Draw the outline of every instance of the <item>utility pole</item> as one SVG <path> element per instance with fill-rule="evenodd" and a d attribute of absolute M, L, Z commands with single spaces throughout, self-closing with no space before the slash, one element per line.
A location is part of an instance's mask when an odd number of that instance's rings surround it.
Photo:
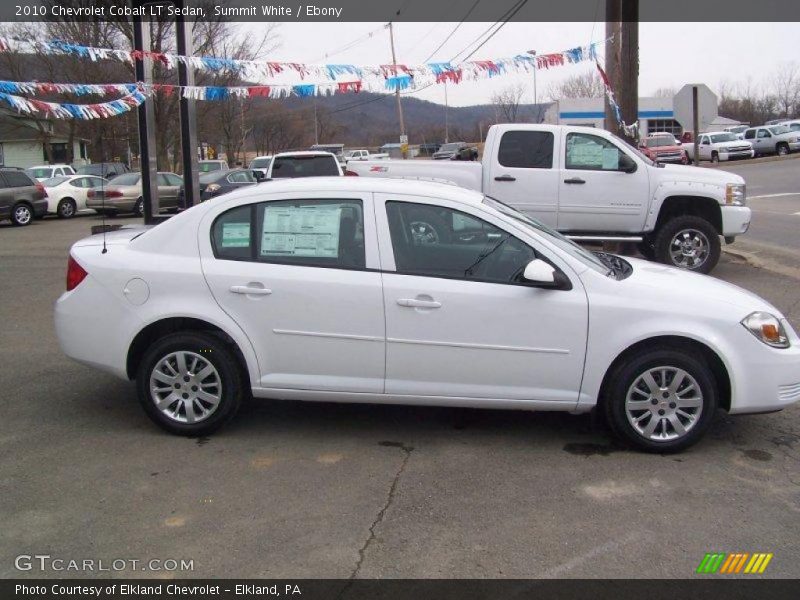
<path fill-rule="evenodd" d="M 446 79 L 444 84 L 445 100 L 445 143 L 449 143 L 449 120 L 448 109 L 449 107 L 448 102 L 447 83 Z"/>
<path fill-rule="evenodd" d="M 395 86 L 395 90 L 400 128 L 401 145 L 403 144 L 402 140 L 405 139 L 406 133 L 404 123 L 399 86 Z M 394 66 L 394 75 L 396 78 L 398 74 L 393 32 L 393 23 L 389 22 L 388 26 L 390 35 L 390 40 L 393 68 Z M 403 151 L 402 155 L 404 159 L 407 158 L 407 151 Z"/>
<path fill-rule="evenodd" d="M 540 113 L 538 105 L 537 82 L 537 69 L 534 64 L 533 75 L 533 90 L 534 104 L 536 112 L 536 122 L 538 123 L 540 120 Z M 530 52 L 535 59 L 536 54 L 535 50 Z"/>
<path fill-rule="evenodd" d="M 315 145 L 319 145 L 318 130 L 317 106 L 317 99 L 315 94 L 314 99 L 314 133 Z"/>
<path fill-rule="evenodd" d="M 606 38 L 613 38 L 605 46 L 606 72 L 620 110 L 622 119 L 626 124 L 631 125 L 638 121 L 638 85 L 639 63 L 638 33 L 639 23 L 639 0 L 606 0 Z M 622 132 L 613 110 L 606 100 L 605 109 L 606 129 L 626 139 L 631 143 L 636 143 Z"/>

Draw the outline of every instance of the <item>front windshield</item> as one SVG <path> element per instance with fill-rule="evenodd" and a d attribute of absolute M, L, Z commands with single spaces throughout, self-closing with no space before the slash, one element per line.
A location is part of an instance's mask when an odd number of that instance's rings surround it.
<path fill-rule="evenodd" d="M 543 237 L 587 266 L 603 274 L 609 274 L 609 267 L 605 264 L 595 255 L 537 220 L 526 215 L 490 196 L 484 196 L 483 203 L 507 216 L 512 218 L 537 234 Z"/>
<path fill-rule="evenodd" d="M 250 169 L 261 168 L 268 168 L 271 161 L 271 157 L 269 158 L 257 158 L 252 161 L 250 165 Z"/>
<path fill-rule="evenodd" d="M 736 141 L 738 140 L 735 134 L 731 133 L 722 133 L 718 134 L 714 134 L 710 136 L 713 143 Z"/>
<path fill-rule="evenodd" d="M 775 135 L 779 135 L 790 132 L 791 131 L 788 127 L 784 125 L 780 125 L 780 126 L 769 127 L 768 129 Z"/>
<path fill-rule="evenodd" d="M 674 137 L 670 136 L 657 136 L 659 137 L 648 138 L 644 140 L 645 146 L 649 148 L 667 146 L 671 146 L 676 145 L 676 141 Z"/>
<path fill-rule="evenodd" d="M 140 178 L 140 173 L 126 173 L 118 176 L 113 179 L 113 184 L 118 186 L 123 185 L 138 185 Z"/>
<path fill-rule="evenodd" d="M 440 147 L 440 151 L 449 151 L 456 150 L 460 149 L 461 145 L 461 143 L 448 143 L 446 144 L 445 144 Z"/>
<path fill-rule="evenodd" d="M 198 165 L 198 169 L 200 173 L 205 173 L 222 170 L 222 164 L 218 162 L 200 162 Z"/>
<path fill-rule="evenodd" d="M 744 132 L 747 128 L 747 126 L 736 126 L 728 129 L 728 131 L 729 131 L 736 134 Z"/>
<path fill-rule="evenodd" d="M 34 178 L 41 179 L 47 178 L 51 178 L 54 170 L 50 167 L 40 167 L 38 168 L 29 168 L 25 170 L 28 175 Z"/>
<path fill-rule="evenodd" d="M 69 179 L 69 177 L 61 176 L 57 176 L 45 180 L 41 183 L 46 187 L 55 187 L 63 183 Z"/>

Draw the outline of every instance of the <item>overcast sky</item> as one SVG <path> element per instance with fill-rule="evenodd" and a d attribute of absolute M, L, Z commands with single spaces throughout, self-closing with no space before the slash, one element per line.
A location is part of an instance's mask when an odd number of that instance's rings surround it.
<path fill-rule="evenodd" d="M 783 62 L 800 62 L 800 48 L 797 23 L 641 23 L 640 28 L 640 96 L 650 95 L 659 87 L 680 87 L 686 83 L 704 83 L 716 91 L 721 82 L 752 79 L 754 83 L 766 85 L 769 75 Z M 314 63 L 347 63 L 373 65 L 391 62 L 388 32 L 378 23 L 284 23 L 277 26 L 281 46 L 266 58 L 282 61 Z M 530 50 L 546 54 L 605 39 L 605 23 L 516 23 L 510 22 L 470 59 L 476 60 L 510 56 Z M 398 63 L 421 64 L 453 30 L 457 22 L 434 23 L 398 23 L 394 26 Z M 492 94 L 516 81 L 524 81 L 530 89 L 524 102 L 532 102 L 534 97 L 533 76 L 527 75 L 466 82 L 448 86 L 448 100 L 451 105 L 466 105 L 490 102 Z M 484 32 L 491 23 L 464 23 L 431 60 L 449 60 Z M 548 91 L 553 84 L 571 75 L 594 71 L 593 63 L 586 62 L 538 72 L 537 77 L 537 94 L 540 101 L 548 99 Z M 439 85 L 420 92 L 414 96 L 444 103 L 444 87 Z M 265 25 L 257 23 L 240 25 L 254 33 Z M 346 49 L 336 52 L 360 38 L 366 38 Z"/>

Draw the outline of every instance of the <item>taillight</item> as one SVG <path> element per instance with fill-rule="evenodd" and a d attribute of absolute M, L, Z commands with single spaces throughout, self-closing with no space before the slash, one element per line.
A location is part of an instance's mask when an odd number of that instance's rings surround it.
<path fill-rule="evenodd" d="M 89 190 L 87 193 L 87 198 L 94 198 L 95 196 L 95 191 L 93 190 Z"/>
<path fill-rule="evenodd" d="M 86 270 L 70 255 L 68 259 L 68 264 L 66 282 L 66 291 L 70 291 L 76 288 L 85 278 L 88 274 Z"/>
<path fill-rule="evenodd" d="M 42 197 L 47 197 L 47 193 L 46 189 L 42 183 L 36 183 L 35 186 L 40 193 L 41 191 Z"/>
<path fill-rule="evenodd" d="M 123 192 L 116 190 L 106 190 L 104 194 L 106 198 L 123 197 Z"/>
<path fill-rule="evenodd" d="M 344 173 L 345 176 L 359 176 L 357 172 L 351 170 L 347 170 L 347 168 Z"/>

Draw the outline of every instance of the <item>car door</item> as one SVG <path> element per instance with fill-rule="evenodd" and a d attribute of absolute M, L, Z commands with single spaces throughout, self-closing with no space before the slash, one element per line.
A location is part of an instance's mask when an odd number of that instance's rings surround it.
<path fill-rule="evenodd" d="M 711 161 L 711 144 L 709 136 L 703 135 L 700 139 L 700 156 L 701 160 Z"/>
<path fill-rule="evenodd" d="M 260 380 L 252 382 L 255 387 L 357 393 L 383 393 L 385 369 L 385 320 L 371 195 L 337 192 L 325 194 L 306 193 L 300 197 L 265 196 L 268 200 L 238 200 L 210 211 L 200 226 L 200 243 L 203 274 L 219 306 L 239 324 L 254 346 L 260 366 Z"/>
<path fill-rule="evenodd" d="M 173 208 L 177 207 L 177 203 L 179 191 L 182 182 L 181 178 L 174 174 L 170 173 L 158 173 L 159 198 L 160 208 Z"/>
<path fill-rule="evenodd" d="M 771 153 L 775 151 L 772 141 L 772 135 L 768 129 L 764 128 L 758 128 L 756 136 L 756 144 L 757 152 L 762 154 L 767 153 Z"/>
<path fill-rule="evenodd" d="M 642 161 L 626 152 L 613 141 L 593 133 L 566 131 L 564 135 L 561 175 L 559 183 L 558 230 L 562 231 L 581 232 L 642 232 L 649 204 L 649 175 Z M 626 160 L 634 162 L 636 169 L 632 172 L 623 171 L 623 165 Z"/>
<path fill-rule="evenodd" d="M 74 178 L 66 184 L 70 187 L 70 193 L 76 203 L 76 210 L 80 211 L 86 209 L 87 192 L 92 188 L 91 183 L 91 179 L 86 176 Z"/>
<path fill-rule="evenodd" d="M 558 172 L 554 165 L 557 140 L 551 131 L 509 130 L 502 134 L 496 152 L 492 152 L 492 157 L 484 187 L 488 195 L 500 199 L 520 211 L 553 227 L 557 226 L 558 188 Z"/>
<path fill-rule="evenodd" d="M 564 291 L 533 288 L 521 282 L 520 274 L 534 257 L 550 261 L 552 257 L 524 241 L 498 217 L 459 203 L 394 194 L 376 194 L 376 213 L 378 221 L 386 319 L 386 394 L 476 399 L 477 405 L 490 401 L 537 400 L 568 408 L 577 402 L 583 368 L 587 336 L 588 310 L 586 295 L 578 278 L 569 272 L 572 288 Z M 438 222 L 440 235 L 432 239 L 425 223 Z M 557 259 L 550 263 L 568 271 Z"/>
<path fill-rule="evenodd" d="M 11 208 L 14 203 L 14 196 L 13 191 L 3 174 L 0 171 L 0 218 L 8 218 L 11 212 Z"/>

